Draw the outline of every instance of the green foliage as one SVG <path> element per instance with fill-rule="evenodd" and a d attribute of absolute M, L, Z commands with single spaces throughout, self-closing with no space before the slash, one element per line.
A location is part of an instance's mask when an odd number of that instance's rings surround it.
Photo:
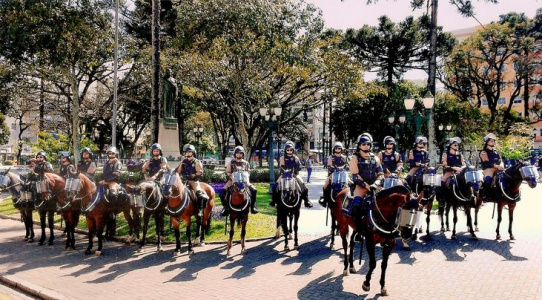
<path fill-rule="evenodd" d="M 269 168 L 258 168 L 250 170 L 250 175 L 249 179 L 251 183 L 264 183 L 269 182 Z M 226 177 L 225 171 L 216 171 L 212 169 L 204 168 L 204 172 L 203 179 L 204 182 L 226 182 L 227 178 Z M 279 170 L 275 169 L 275 178 L 278 178 L 279 174 Z"/>
<path fill-rule="evenodd" d="M 10 135 L 10 131 L 8 126 L 5 123 L 5 118 L 4 114 L 0 113 L 0 145 L 4 145 L 8 143 Z"/>
<path fill-rule="evenodd" d="M 517 123 L 512 125 L 510 129 L 510 134 L 502 138 L 496 147 L 504 158 L 512 160 L 520 160 L 529 157 L 529 152 L 532 147 L 534 143 L 532 136 L 532 126 L 524 123 Z"/>
<path fill-rule="evenodd" d="M 34 153 L 42 150 L 46 152 L 48 156 L 49 162 L 56 158 L 60 151 L 68 151 L 72 153 L 68 137 L 63 134 L 58 134 L 58 139 L 54 137 L 51 133 L 45 132 L 38 132 L 38 142 L 32 144 L 32 148 Z"/>

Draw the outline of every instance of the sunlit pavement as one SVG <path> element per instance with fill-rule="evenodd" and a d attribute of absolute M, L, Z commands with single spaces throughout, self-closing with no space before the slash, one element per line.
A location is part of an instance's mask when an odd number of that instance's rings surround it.
<path fill-rule="evenodd" d="M 168 298 L 237 299 L 379 299 L 380 260 L 373 275 L 370 293 L 365 292 L 360 288 L 368 267 L 364 250 L 362 264 L 358 266 L 359 248 L 355 252 L 357 274 L 342 277 L 342 249 L 329 250 L 329 230 L 325 225 L 326 210 L 317 203 L 326 174 L 323 169 L 316 169 L 308 186 L 314 207 L 310 209 L 302 208 L 299 228 L 301 243 L 300 251 L 283 252 L 284 238 L 247 243 L 248 253 L 240 255 L 240 244 L 232 247 L 233 256 L 226 258 L 225 245 L 208 245 L 195 248 L 195 255 L 187 256 L 185 244 L 179 257 L 173 257 L 173 246 L 169 245 L 160 253 L 150 244 L 139 254 L 136 247 L 112 242 L 106 243 L 101 257 L 85 256 L 86 238 L 78 234 L 76 251 L 63 251 L 64 239 L 57 230 L 55 246 L 40 246 L 23 242 L 24 228 L 20 222 L 0 219 L 0 276 L 31 288 L 48 297 L 71 299 L 163 299 Z M 390 299 L 542 299 L 542 223 L 539 218 L 542 211 L 542 186 L 532 189 L 522 184 L 523 199 L 516 207 L 513 230 L 517 240 L 510 242 L 508 232 L 508 216 L 504 214 L 501 229 L 502 241 L 495 241 L 496 218 L 491 220 L 493 204 L 485 204 L 480 213 L 478 241 L 472 241 L 466 230 L 464 212 L 459 212 L 458 240 L 449 240 L 451 232 L 439 233 L 440 223 L 436 215 L 431 215 L 431 240 L 427 241 L 423 239 L 410 243 L 412 251 L 402 251 L 398 245 L 390 259 L 386 279 Z M 306 180 L 306 174 L 302 171 L 301 176 Z M 340 245 L 340 237 L 335 244 Z"/>

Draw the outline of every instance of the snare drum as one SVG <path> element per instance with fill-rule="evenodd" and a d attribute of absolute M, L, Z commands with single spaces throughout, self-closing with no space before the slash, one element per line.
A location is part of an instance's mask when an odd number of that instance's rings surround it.
<path fill-rule="evenodd" d="M 396 186 L 401 185 L 401 183 L 400 179 L 391 177 L 390 177 L 383 179 L 383 188 L 386 189 Z"/>
<path fill-rule="evenodd" d="M 483 171 L 481 170 L 470 170 L 465 172 L 465 181 L 468 183 L 478 183 L 483 182 Z"/>
<path fill-rule="evenodd" d="M 426 186 L 430 186 L 432 187 L 441 185 L 441 179 L 442 175 L 436 174 L 424 174 L 423 177 L 423 185 Z"/>

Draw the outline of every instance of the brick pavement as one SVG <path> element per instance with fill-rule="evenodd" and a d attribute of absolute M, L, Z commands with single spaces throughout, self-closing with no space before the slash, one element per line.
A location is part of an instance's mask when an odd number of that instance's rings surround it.
<path fill-rule="evenodd" d="M 39 246 L 22 242 L 24 228 L 20 222 L 0 219 L 0 276 L 40 292 L 41 296 L 57 299 L 138 299 L 176 297 L 190 297 L 208 299 L 338 299 L 379 299 L 380 263 L 374 273 L 370 293 L 362 292 L 361 285 L 368 266 L 365 260 L 360 267 L 356 262 L 357 274 L 342 277 L 341 249 L 330 251 L 325 220 L 325 210 L 316 206 L 324 174 L 317 172 L 310 184 L 310 196 L 316 207 L 310 210 L 303 209 L 300 220 L 301 246 L 299 251 L 282 252 L 283 240 L 267 240 L 247 243 L 248 253 L 240 255 L 240 245 L 233 245 L 233 257 L 225 257 L 225 245 L 208 245 L 195 248 L 196 254 L 189 256 L 184 252 L 178 257 L 173 257 L 173 246 L 166 246 L 165 251 L 157 253 L 152 246 L 145 247 L 141 253 L 136 252 L 136 247 L 112 242 L 105 243 L 102 257 L 84 256 L 86 241 L 82 235 L 77 235 L 77 251 L 63 251 L 62 239 L 58 237 L 54 246 Z M 542 224 L 538 221 L 542 206 L 540 201 L 541 185 L 533 191 L 523 184 L 523 199 L 516 208 L 514 226 L 515 241 L 509 241 L 507 232 L 508 220 L 506 215 L 501 225 L 502 241 L 494 241 L 496 221 L 491 219 L 492 205 L 486 205 L 481 209 L 479 241 L 472 241 L 466 232 L 464 214 L 459 215 L 458 240 L 449 240 L 450 233 L 437 233 L 438 216 L 431 216 L 433 240 L 411 242 L 412 251 L 395 250 L 390 259 L 387 274 L 388 299 L 542 299 Z M 356 248 L 356 259 L 360 252 Z"/>

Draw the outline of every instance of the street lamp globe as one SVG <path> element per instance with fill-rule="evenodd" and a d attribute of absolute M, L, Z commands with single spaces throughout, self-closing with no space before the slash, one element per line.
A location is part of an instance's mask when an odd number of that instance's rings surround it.
<path fill-rule="evenodd" d="M 402 123 L 403 123 L 407 120 L 406 119 L 405 115 L 401 115 L 399 118 L 399 122 Z"/>
<path fill-rule="evenodd" d="M 392 124 L 394 123 L 395 119 L 396 118 L 392 115 L 391 114 L 388 118 L 389 123 Z"/>
<path fill-rule="evenodd" d="M 423 106 L 424 104 L 425 109 L 431 110 L 433 108 L 434 104 L 434 100 L 435 100 L 433 96 L 429 93 L 428 94 L 425 98 L 422 98 Z"/>
<path fill-rule="evenodd" d="M 410 110 L 409 111 L 413 109 L 415 104 L 415 99 L 411 98 L 407 99 L 406 100 L 405 98 L 404 103 L 406 110 Z"/>

